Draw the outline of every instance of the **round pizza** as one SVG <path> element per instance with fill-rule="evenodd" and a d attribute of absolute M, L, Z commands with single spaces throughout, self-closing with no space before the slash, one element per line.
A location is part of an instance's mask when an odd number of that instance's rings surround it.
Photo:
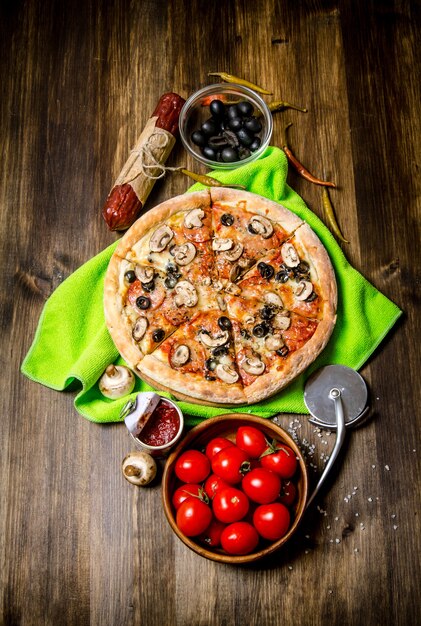
<path fill-rule="evenodd" d="M 104 306 L 106 323 L 115 345 L 129 366 L 143 379 L 154 387 L 171 393 L 177 398 L 210 405 L 242 405 L 251 404 L 273 395 L 288 384 L 313 362 L 326 345 L 335 324 L 337 293 L 334 272 L 326 250 L 310 227 L 297 216 L 279 204 L 252 193 L 224 188 L 211 188 L 204 191 L 189 193 L 173 198 L 153 208 L 136 221 L 120 241 L 110 261 L 105 280 Z"/>

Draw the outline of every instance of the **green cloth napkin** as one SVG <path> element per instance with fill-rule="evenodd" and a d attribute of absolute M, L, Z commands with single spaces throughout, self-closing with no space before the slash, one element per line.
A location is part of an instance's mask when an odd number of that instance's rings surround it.
<path fill-rule="evenodd" d="M 232 171 L 217 171 L 210 174 L 221 182 L 243 184 L 248 190 L 279 202 L 305 220 L 317 234 L 329 252 L 335 270 L 338 286 L 338 306 L 336 327 L 326 348 L 310 368 L 276 396 L 254 405 L 229 410 L 229 412 L 248 412 L 267 418 L 279 413 L 307 413 L 303 398 L 304 382 L 312 371 L 326 364 L 343 364 L 358 370 L 375 350 L 401 314 L 399 309 L 368 282 L 363 276 L 350 266 L 334 237 L 314 213 L 310 211 L 300 196 L 287 185 L 288 162 L 283 151 L 270 146 L 259 160 Z M 79 387 L 74 406 L 81 415 L 95 422 L 108 422 L 119 421 L 119 413 L 128 398 L 113 401 L 105 398 L 99 393 L 97 381 L 109 363 L 124 363 L 117 351 L 105 326 L 103 310 L 103 282 L 108 263 L 118 242 L 114 243 L 83 265 L 59 286 L 45 304 L 33 343 L 20 369 L 28 378 L 57 390 Z M 224 413 L 228 410 L 180 402 L 188 424 L 192 425 L 205 418 Z M 134 392 L 152 389 L 138 378 Z M 201 185 L 195 184 L 189 191 L 201 189 Z"/>

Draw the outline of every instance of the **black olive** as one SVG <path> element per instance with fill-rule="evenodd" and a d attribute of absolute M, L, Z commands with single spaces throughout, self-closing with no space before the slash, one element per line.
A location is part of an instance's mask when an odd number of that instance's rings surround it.
<path fill-rule="evenodd" d="M 209 108 L 211 114 L 215 117 L 219 118 L 224 116 L 225 112 L 225 106 L 223 102 L 221 100 L 215 99 L 210 103 Z"/>
<path fill-rule="evenodd" d="M 265 305 L 261 311 L 260 314 L 263 320 L 269 320 L 271 319 L 275 316 L 276 312 L 273 307 L 269 305 Z"/>
<path fill-rule="evenodd" d="M 253 133 L 258 133 L 262 130 L 262 126 L 261 123 L 256 117 L 252 116 L 244 122 L 244 127 L 248 130 Z"/>
<path fill-rule="evenodd" d="M 212 355 L 217 357 L 220 356 L 227 355 L 228 353 L 228 347 L 226 346 L 218 346 L 212 350 Z"/>
<path fill-rule="evenodd" d="M 273 266 L 270 265 L 263 262 L 259 262 L 257 265 L 257 268 L 261 276 L 266 279 L 269 280 L 272 278 L 275 272 Z"/>
<path fill-rule="evenodd" d="M 282 270 L 281 270 L 276 273 L 275 278 L 276 281 L 281 283 L 285 283 L 288 281 L 289 277 L 289 273 Z"/>
<path fill-rule="evenodd" d="M 238 150 L 238 152 L 240 160 L 243 160 L 249 157 L 251 153 L 251 151 L 247 148 L 243 146 L 240 146 Z"/>
<path fill-rule="evenodd" d="M 130 270 L 125 273 L 125 278 L 128 283 L 132 283 L 136 280 L 136 276 L 134 271 Z"/>
<path fill-rule="evenodd" d="M 214 371 L 217 365 L 217 361 L 213 358 L 208 358 L 205 362 L 205 366 L 208 370 L 213 371 Z"/>
<path fill-rule="evenodd" d="M 175 275 L 172 274 L 165 278 L 164 282 L 165 286 L 169 289 L 173 289 L 176 285 L 178 281 L 178 280 Z"/>
<path fill-rule="evenodd" d="M 211 375 L 208 373 L 205 374 L 205 379 L 209 381 L 215 381 L 216 379 L 216 377 Z"/>
<path fill-rule="evenodd" d="M 249 148 L 251 152 L 255 152 L 260 146 L 261 144 L 261 140 L 259 137 L 255 137 L 249 147 Z"/>
<path fill-rule="evenodd" d="M 139 296 L 136 300 L 136 305 L 139 309 L 143 309 L 145 310 L 149 308 L 151 304 L 151 300 L 148 297 L 144 296 Z"/>
<path fill-rule="evenodd" d="M 241 129 L 243 126 L 243 122 L 242 118 L 238 117 L 232 117 L 231 119 L 230 117 L 228 124 L 229 128 L 233 131 L 237 131 Z"/>
<path fill-rule="evenodd" d="M 314 290 L 307 299 L 306 297 L 306 302 L 311 302 L 315 300 L 318 297 L 316 292 Z"/>
<path fill-rule="evenodd" d="M 245 128 L 241 128 L 236 134 L 238 139 L 241 144 L 242 145 L 246 147 L 250 147 L 253 142 L 254 138 Z"/>
<path fill-rule="evenodd" d="M 245 329 L 241 329 L 240 333 L 243 338 L 246 339 L 250 339 L 251 337 L 250 333 Z"/>
<path fill-rule="evenodd" d="M 230 214 L 226 213 L 222 215 L 220 219 L 221 223 L 225 226 L 231 226 L 234 222 L 234 217 Z"/>
<path fill-rule="evenodd" d="M 157 329 L 152 334 L 152 338 L 155 343 L 162 341 L 165 337 L 165 331 L 162 329 Z"/>
<path fill-rule="evenodd" d="M 208 146 L 204 146 L 206 147 L 202 148 L 202 153 L 207 159 L 212 160 L 216 160 L 216 150 Z"/>
<path fill-rule="evenodd" d="M 227 110 L 227 115 L 229 119 L 240 116 L 239 115 L 239 110 L 237 106 L 238 105 L 230 105 Z"/>
<path fill-rule="evenodd" d="M 144 291 L 148 293 L 152 292 L 155 288 L 155 282 L 156 281 L 152 280 L 146 283 L 142 283 L 142 287 Z"/>
<path fill-rule="evenodd" d="M 305 261 L 300 261 L 300 262 L 296 268 L 297 272 L 301 274 L 306 274 L 309 272 L 310 268 L 309 264 Z"/>
<path fill-rule="evenodd" d="M 224 330 L 228 330 L 232 328 L 232 324 L 229 318 L 225 316 L 221 316 L 218 320 L 218 324 L 221 329 Z"/>
<path fill-rule="evenodd" d="M 251 116 L 253 112 L 253 105 L 248 101 L 242 101 L 237 104 L 237 108 L 241 115 L 246 116 Z"/>
<path fill-rule="evenodd" d="M 238 160 L 239 159 L 238 154 L 235 148 L 229 147 L 225 147 L 221 152 L 221 157 L 223 162 L 234 162 Z"/>
<path fill-rule="evenodd" d="M 257 337 L 261 338 L 266 336 L 269 332 L 270 328 L 268 324 L 264 322 L 263 322 L 254 326 L 253 330 L 253 334 Z"/>
<path fill-rule="evenodd" d="M 285 345 L 280 348 L 281 349 L 276 350 L 276 354 L 279 356 L 284 357 L 286 357 L 289 352 L 289 350 L 287 346 Z"/>
<path fill-rule="evenodd" d="M 207 136 L 211 136 L 217 134 L 218 130 L 218 126 L 216 121 L 211 118 L 207 120 L 201 125 L 201 129 L 203 133 Z"/>
<path fill-rule="evenodd" d="M 166 267 L 167 272 L 170 273 L 174 274 L 178 272 L 178 266 L 172 263 L 168 263 Z"/>
<path fill-rule="evenodd" d="M 196 145 L 200 147 L 204 147 L 206 144 L 206 137 L 204 133 L 198 130 L 192 133 L 191 137 L 191 141 Z"/>

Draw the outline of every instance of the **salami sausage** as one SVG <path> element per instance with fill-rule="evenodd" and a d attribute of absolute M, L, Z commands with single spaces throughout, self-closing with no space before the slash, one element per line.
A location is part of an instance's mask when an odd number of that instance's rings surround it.
<path fill-rule="evenodd" d="M 178 130 L 179 115 L 185 100 L 176 93 L 167 93 L 162 95 L 152 115 L 136 143 L 112 188 L 102 209 L 102 215 L 110 230 L 115 231 L 125 230 L 131 226 L 138 216 L 155 182 L 154 163 L 164 164 L 174 145 Z M 151 177 L 145 175 L 144 170 L 146 165 Z"/>

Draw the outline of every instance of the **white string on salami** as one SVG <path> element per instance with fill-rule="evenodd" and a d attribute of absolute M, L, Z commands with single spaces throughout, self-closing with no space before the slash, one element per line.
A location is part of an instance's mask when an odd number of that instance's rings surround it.
<path fill-rule="evenodd" d="M 181 168 L 166 166 L 158 161 L 154 154 L 154 150 L 160 149 L 162 150 L 166 148 L 170 140 L 169 132 L 156 128 L 144 144 L 131 150 L 129 154 L 134 154 L 138 156 L 139 160 L 138 166 L 140 171 L 132 178 L 126 180 L 127 184 L 131 182 L 141 175 L 153 180 L 157 180 L 165 176 L 167 171 L 176 171 Z"/>

